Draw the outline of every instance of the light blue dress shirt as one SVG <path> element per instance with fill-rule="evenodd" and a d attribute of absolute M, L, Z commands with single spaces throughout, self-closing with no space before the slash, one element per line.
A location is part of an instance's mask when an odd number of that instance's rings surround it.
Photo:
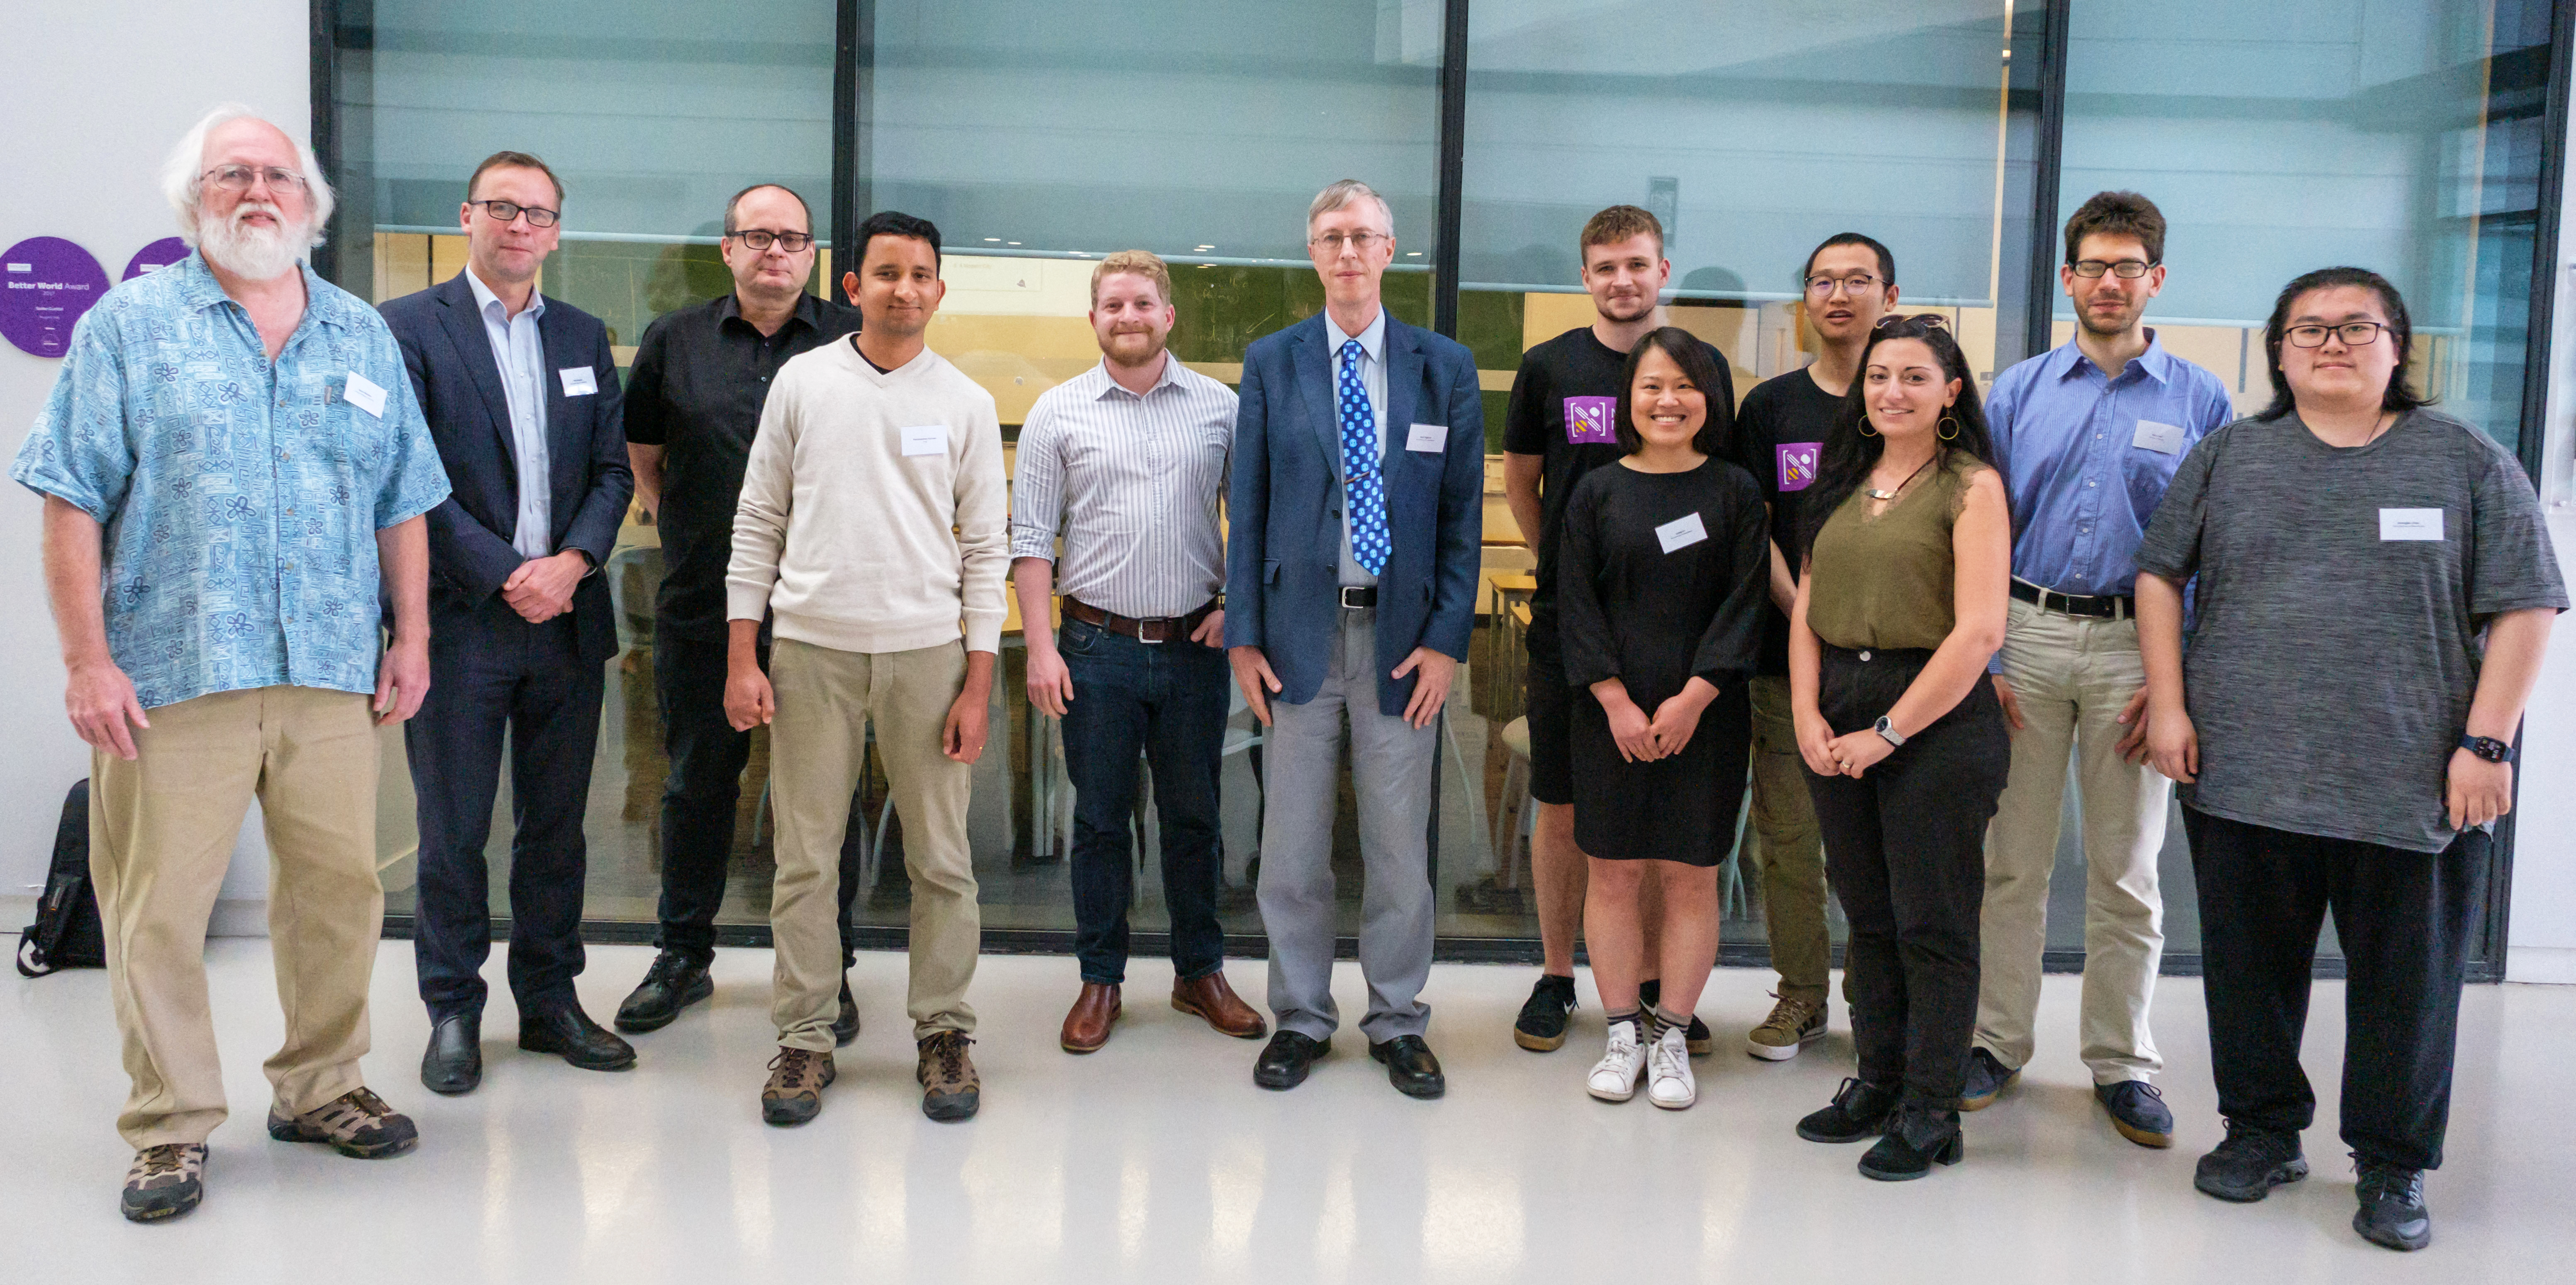
<path fill-rule="evenodd" d="M 1388 378 L 1384 356 L 1386 316 L 1382 306 L 1368 326 L 1357 335 L 1344 334 L 1327 311 L 1323 318 L 1328 355 L 1335 381 L 1340 377 L 1343 345 L 1355 338 L 1361 343 L 1360 376 L 1374 418 L 1379 460 L 1384 460 L 1389 429 L 1386 420 Z M 1350 503 L 1343 452 L 1339 449 L 1340 429 L 1338 418 L 1332 426 L 1336 449 L 1331 452 L 1336 477 L 1344 485 L 1342 502 L 1344 537 L 1339 553 L 1339 584 L 1348 587 L 1368 587 L 1378 584 L 1378 577 L 1361 566 L 1354 555 L 1350 531 L 1353 507 Z"/>
<path fill-rule="evenodd" d="M 538 322 L 546 306 L 543 295 L 532 290 L 529 305 L 513 318 L 504 304 L 469 267 L 465 274 L 473 292 L 495 358 L 509 412 L 519 483 L 517 525 L 510 542 L 519 553 L 530 559 L 551 555 L 551 492 L 547 438 L 545 364 Z"/>

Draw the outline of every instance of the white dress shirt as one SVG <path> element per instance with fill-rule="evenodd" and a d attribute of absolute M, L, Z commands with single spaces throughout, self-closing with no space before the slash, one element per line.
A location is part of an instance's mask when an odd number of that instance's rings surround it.
<path fill-rule="evenodd" d="M 1217 506 L 1225 489 L 1239 398 L 1232 390 L 1167 356 L 1159 381 L 1140 396 L 1117 383 L 1102 363 L 1042 394 L 1029 412 L 1017 445 L 1011 519 L 1012 556 L 1056 560 L 1058 592 L 1117 615 L 1146 619 L 1184 615 L 1213 600 L 1223 588 L 1226 567 Z M 1055 555 L 1059 528 L 1063 536 L 1063 557 Z"/>
<path fill-rule="evenodd" d="M 1338 409 L 1343 346 L 1354 338 L 1361 344 L 1360 365 L 1361 379 L 1375 424 L 1377 458 L 1383 469 L 1388 431 L 1386 406 L 1388 379 L 1384 354 L 1387 318 L 1382 306 L 1367 327 L 1356 336 L 1343 333 L 1327 311 L 1323 319 L 1334 392 L 1332 425 L 1334 448 L 1332 455 L 1336 476 L 1343 484 L 1343 515 L 1344 537 L 1339 553 L 1339 584 L 1351 587 L 1376 586 L 1379 577 L 1363 568 L 1354 557 L 1350 531 L 1355 509 L 1349 490 Z"/>
<path fill-rule="evenodd" d="M 465 274 L 475 295 L 505 394 L 518 473 L 518 515 L 511 543 L 523 556 L 532 559 L 551 555 L 551 492 L 547 438 L 545 364 L 538 321 L 546 305 L 542 294 L 532 291 L 529 305 L 513 318 L 497 295 L 469 268 Z"/>

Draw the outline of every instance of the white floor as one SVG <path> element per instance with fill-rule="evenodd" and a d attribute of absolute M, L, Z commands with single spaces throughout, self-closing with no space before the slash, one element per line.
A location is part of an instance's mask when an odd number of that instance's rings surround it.
<path fill-rule="evenodd" d="M 102 974 L 92 971 L 0 986 L 0 1276 L 17 1281 L 977 1281 L 1588 1282 L 1608 1280 L 2306 1281 L 2570 1279 L 2576 1239 L 2564 1159 L 2576 1152 L 2566 1068 L 2576 1064 L 2576 988 L 2470 987 L 2446 1167 L 2431 1178 L 2436 1243 L 2413 1257 L 2374 1249 L 2350 1234 L 2350 1170 L 2333 1129 L 2341 987 L 2320 984 L 2308 1058 L 2326 1102 L 2306 1141 L 2317 1176 L 2254 1207 L 2225 1206 L 2190 1189 L 2192 1158 L 2219 1140 L 2197 982 L 2168 980 L 2155 1005 L 2182 1142 L 2166 1153 L 2135 1148 L 2107 1128 L 2070 1046 L 2078 978 L 2049 978 L 2041 1020 L 2045 1051 L 2005 1102 L 1969 1119 L 1967 1161 L 1915 1184 L 1875 1184 L 1852 1170 L 1861 1149 L 1802 1143 L 1791 1125 L 1834 1090 L 1851 1053 L 1838 1004 L 1833 1037 L 1788 1065 L 1754 1062 L 1728 1041 L 1765 1011 L 1768 973 L 1720 969 L 1700 1010 L 1722 1037 L 1718 1055 L 1700 1062 L 1701 1104 L 1684 1114 L 1590 1101 L 1580 1089 L 1600 1032 L 1587 983 L 1574 1042 L 1550 1056 L 1519 1051 L 1507 1035 L 1532 970 L 1442 964 L 1428 989 L 1451 1094 L 1435 1104 L 1398 1097 L 1348 1029 L 1305 1087 L 1279 1095 L 1249 1083 L 1255 1044 L 1222 1039 L 1162 1004 L 1168 965 L 1139 961 L 1117 1038 L 1089 1058 L 1061 1054 L 1054 1035 L 1075 976 L 1066 958 L 987 957 L 976 985 L 986 1106 L 975 1122 L 937 1125 L 919 1116 L 898 955 L 864 954 L 853 977 L 867 1022 L 816 1122 L 796 1131 L 763 1127 L 755 1104 L 770 1046 L 767 951 L 726 951 L 715 1000 L 639 1043 L 637 1071 L 598 1075 L 517 1051 L 506 998 L 487 1016 L 485 1085 L 460 1100 L 431 1096 L 415 1079 L 425 1027 L 404 942 L 380 953 L 372 1086 L 421 1123 L 417 1153 L 369 1163 L 264 1138 L 261 1062 L 280 1032 L 265 941 L 232 938 L 210 951 L 234 1118 L 215 1135 L 206 1204 L 178 1224 L 130 1227 L 113 1208 L 128 1156 L 111 1125 L 125 1089 Z M 592 947 L 583 998 L 604 1019 L 650 959 L 642 947 Z M 1345 964 L 1336 981 L 1347 1015 L 1362 1007 L 1359 973 Z M 1235 961 L 1233 984 L 1258 999 L 1262 966 Z"/>

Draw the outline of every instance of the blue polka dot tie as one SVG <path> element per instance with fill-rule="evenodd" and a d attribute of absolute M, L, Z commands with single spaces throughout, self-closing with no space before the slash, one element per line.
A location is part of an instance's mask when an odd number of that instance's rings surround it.
<path fill-rule="evenodd" d="M 1354 560 L 1371 575 L 1381 574 L 1391 550 L 1378 448 L 1375 416 L 1361 378 L 1360 365 L 1365 350 L 1356 338 L 1342 345 L 1337 387 L 1350 539 Z"/>

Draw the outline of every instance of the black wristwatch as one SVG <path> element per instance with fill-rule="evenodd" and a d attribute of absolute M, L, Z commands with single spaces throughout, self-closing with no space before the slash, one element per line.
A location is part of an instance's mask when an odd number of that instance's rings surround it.
<path fill-rule="evenodd" d="M 2465 734 L 2458 747 L 2482 759 L 2497 763 L 2511 762 L 2515 754 L 2509 742 L 2493 738 Z"/>

